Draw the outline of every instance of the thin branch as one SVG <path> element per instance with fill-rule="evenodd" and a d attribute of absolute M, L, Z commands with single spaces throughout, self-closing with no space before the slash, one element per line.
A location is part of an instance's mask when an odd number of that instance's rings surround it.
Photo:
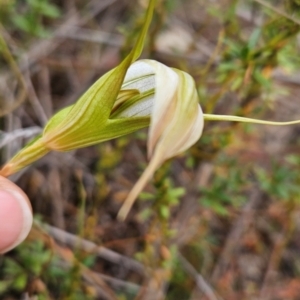
<path fill-rule="evenodd" d="M 246 230 L 250 225 L 255 216 L 255 211 L 257 207 L 261 201 L 262 193 L 257 186 L 254 186 L 249 197 L 248 201 L 243 208 L 241 212 L 239 217 L 233 223 L 230 231 L 226 240 L 225 244 L 222 249 L 222 253 L 219 256 L 218 260 L 212 274 L 211 281 L 217 283 L 219 279 L 223 274 L 224 270 L 228 270 L 230 266 L 231 260 L 235 258 L 240 248 L 240 244 L 241 238 Z"/>
<path fill-rule="evenodd" d="M 263 0 L 252 0 L 260 4 L 276 13 L 286 18 L 299 25 L 300 25 L 300 20 L 296 19 L 290 15 L 268 3 Z"/>
<path fill-rule="evenodd" d="M 31 127 L 24 129 L 17 129 L 13 131 L 8 133 L 1 131 L 0 132 L 0 148 L 1 148 L 19 138 L 30 138 L 38 134 L 42 131 L 42 128 L 37 126 L 33 126 L 35 127 Z"/>
<path fill-rule="evenodd" d="M 58 37 L 66 38 L 71 39 L 82 41 L 91 42 L 102 44 L 104 44 L 117 47 L 121 47 L 124 42 L 124 37 L 118 34 L 113 34 L 108 32 L 96 30 L 82 28 L 74 26 L 69 32 L 62 32 L 58 34 Z"/>
<path fill-rule="evenodd" d="M 65 256 L 61 251 L 60 256 L 63 258 L 58 261 L 60 267 L 67 270 L 74 266 L 74 265 L 79 266 L 82 278 L 95 287 L 99 296 L 103 299 L 108 300 L 117 300 L 117 299 L 113 292 L 110 288 L 105 282 L 100 274 L 97 273 L 90 270 L 85 266 L 77 260 L 77 259 L 73 254 L 71 257 L 72 259 L 69 258 L 69 256 Z"/>
<path fill-rule="evenodd" d="M 198 288 L 207 296 L 209 300 L 221 300 L 222 298 L 216 295 L 212 288 L 205 280 L 202 275 L 197 272 L 196 270 L 180 252 L 178 255 L 178 257 L 182 265 L 188 274 L 191 275 L 194 279 Z"/>
<path fill-rule="evenodd" d="M 81 263 L 77 261 L 77 259 L 73 257 L 73 259 L 71 262 L 70 259 L 66 259 L 62 256 L 56 263 L 61 267 L 65 269 L 70 269 L 74 264 L 78 263 L 81 269 L 82 273 L 82 277 L 88 282 L 94 286 L 98 288 L 99 296 L 106 297 L 106 294 L 103 293 L 103 283 L 105 282 L 115 289 L 115 290 L 124 291 L 133 295 L 137 294 L 141 287 L 135 283 L 129 282 L 109 276 L 96 272 L 92 271 L 85 266 Z"/>
<path fill-rule="evenodd" d="M 29 74 L 29 69 L 26 75 L 27 91 L 28 95 L 28 99 L 38 119 L 42 126 L 45 126 L 48 121 L 48 118 L 37 96 L 33 85 Z"/>
<path fill-rule="evenodd" d="M 87 252 L 96 254 L 99 257 L 116 264 L 121 265 L 138 273 L 142 275 L 144 274 L 145 268 L 142 264 L 135 260 L 120 254 L 104 247 L 98 245 L 90 241 L 81 238 L 77 236 L 47 224 L 36 224 L 43 229 L 51 236 L 56 240 L 73 248 L 79 248 Z"/>
<path fill-rule="evenodd" d="M 0 51 L 7 62 L 11 70 L 15 76 L 21 87 L 20 91 L 17 96 L 17 100 L 13 104 L 8 107 L 4 108 L 0 111 L 0 116 L 3 116 L 9 113 L 18 107 L 25 101 L 27 92 L 26 89 L 26 83 L 22 73 L 19 68 L 19 67 L 14 58 L 3 36 L 3 33 L 4 29 L 0 23 Z M 0 85 L 3 86 L 3 84 Z"/>

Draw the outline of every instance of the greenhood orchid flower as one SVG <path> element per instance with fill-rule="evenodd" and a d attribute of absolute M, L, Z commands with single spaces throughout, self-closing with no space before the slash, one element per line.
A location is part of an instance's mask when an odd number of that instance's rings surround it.
<path fill-rule="evenodd" d="M 136 44 L 126 58 L 115 68 L 104 75 L 90 87 L 86 93 L 73 105 L 65 108 L 53 116 L 45 127 L 43 133 L 14 156 L 0 171 L 0 175 L 9 176 L 35 161 L 50 151 L 67 151 L 96 144 L 101 142 L 119 137 L 149 126 L 148 144 L 147 145 L 149 164 L 127 197 L 119 213 L 121 220 L 126 217 L 135 200 L 145 185 L 164 161 L 179 154 L 193 145 L 201 136 L 205 120 L 247 122 L 274 125 L 287 125 L 299 123 L 298 121 L 280 123 L 249 119 L 240 117 L 203 114 L 198 99 L 196 87 L 194 81 L 190 75 L 182 71 L 170 68 L 156 61 L 150 60 L 144 60 L 136 61 L 141 53 L 148 28 L 151 21 L 155 0 L 150 0 L 143 27 Z"/>

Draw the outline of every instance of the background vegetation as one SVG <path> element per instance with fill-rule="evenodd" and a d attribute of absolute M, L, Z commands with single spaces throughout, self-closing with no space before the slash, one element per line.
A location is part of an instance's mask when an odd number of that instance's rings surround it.
<path fill-rule="evenodd" d="M 95 146 L 67 153 L 52 153 L 12 178 L 30 197 L 35 213 L 35 224 L 26 242 L 0 259 L 0 299 L 147 299 L 233 300 L 237 299 L 288 300 L 299 299 L 300 291 L 300 171 L 300 126 L 276 127 L 206 122 L 203 137 L 188 152 L 164 164 L 142 194 L 125 222 L 116 221 L 116 215 L 127 194 L 146 165 L 146 130 Z M 144 56 L 187 71 L 195 78 L 202 108 L 207 113 L 228 114 L 282 121 L 300 118 L 299 34 L 300 28 L 300 2 L 296 0 L 267 1 L 219 0 L 166 0 L 158 2 Z M 29 140 L 40 132 L 49 117 L 56 111 L 75 101 L 97 78 L 117 64 L 130 48 L 141 25 L 147 1 L 137 0 L 56 0 L 0 0 L 0 93 L 1 163 L 5 162 Z"/>

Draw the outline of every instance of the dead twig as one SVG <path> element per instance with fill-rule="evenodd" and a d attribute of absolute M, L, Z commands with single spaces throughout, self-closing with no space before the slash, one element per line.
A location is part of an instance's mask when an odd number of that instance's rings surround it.
<path fill-rule="evenodd" d="M 41 133 L 42 129 L 43 128 L 36 126 L 32 126 L 34 127 L 31 127 L 23 129 L 17 129 L 11 132 L 6 132 L 0 131 L 0 148 L 1 148 L 12 142 L 16 140 L 16 139 L 23 138 L 27 139 L 37 135 L 37 134 Z"/>
<path fill-rule="evenodd" d="M 59 33 L 58 37 L 66 38 L 71 39 L 82 41 L 91 42 L 102 44 L 110 45 L 111 46 L 120 47 L 122 46 L 124 42 L 124 38 L 120 35 L 107 32 L 103 31 L 87 29 L 74 26 L 72 31 L 68 32 L 63 32 Z"/>
<path fill-rule="evenodd" d="M 281 16 L 282 16 L 299 25 L 300 25 L 300 20 L 297 19 L 283 11 L 272 5 L 268 3 L 263 0 L 252 0 L 254 1 L 269 9 L 278 14 Z"/>
<path fill-rule="evenodd" d="M 26 72 L 26 78 L 28 99 L 35 113 L 35 114 L 42 126 L 45 126 L 48 121 L 48 118 L 37 96 L 33 85 L 30 77 L 29 72 Z"/>
<path fill-rule="evenodd" d="M 51 89 L 50 74 L 49 69 L 45 66 L 43 65 L 37 77 L 38 83 L 37 94 L 43 107 L 46 114 L 47 118 L 51 117 L 53 113 L 53 106 L 52 102 Z"/>
<path fill-rule="evenodd" d="M 212 288 L 203 277 L 203 276 L 196 271 L 196 270 L 181 253 L 178 253 L 178 258 L 187 273 L 194 278 L 196 284 L 199 290 L 203 292 L 207 297 L 210 300 L 221 300 L 222 298 L 216 295 Z"/>
<path fill-rule="evenodd" d="M 242 210 L 240 215 L 238 218 L 233 224 L 229 233 L 221 254 L 213 272 L 211 280 L 215 284 L 225 271 L 229 268 L 231 260 L 234 258 L 239 249 L 241 239 L 245 231 L 250 225 L 254 217 L 255 209 L 260 202 L 262 197 L 262 193 L 258 187 L 253 187 L 249 200 Z"/>
<path fill-rule="evenodd" d="M 90 241 L 81 238 L 77 236 L 57 228 L 46 224 L 37 224 L 40 228 L 44 230 L 51 236 L 56 240 L 60 242 L 73 248 L 78 248 L 89 253 L 94 253 L 99 257 L 116 264 L 121 265 L 138 273 L 142 275 L 144 274 L 145 268 L 142 264 L 134 260 L 104 247 L 98 245 Z"/>

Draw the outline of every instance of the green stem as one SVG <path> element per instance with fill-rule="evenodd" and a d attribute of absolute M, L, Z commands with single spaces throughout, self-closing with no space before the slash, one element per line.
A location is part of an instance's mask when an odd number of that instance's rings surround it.
<path fill-rule="evenodd" d="M 0 169 L 0 176 L 7 177 L 17 172 L 28 165 L 31 164 L 45 155 L 50 151 L 45 145 L 42 139 L 39 137 L 38 139 L 21 150 L 7 163 L 4 165 L 2 169 Z"/>
<path fill-rule="evenodd" d="M 300 120 L 291 121 L 285 122 L 278 122 L 268 121 L 256 119 L 249 118 L 236 116 L 226 115 L 225 115 L 204 114 L 203 113 L 204 120 L 215 121 L 225 121 L 240 122 L 258 124 L 270 125 L 279 126 L 283 126 L 287 125 L 300 124 Z"/>

